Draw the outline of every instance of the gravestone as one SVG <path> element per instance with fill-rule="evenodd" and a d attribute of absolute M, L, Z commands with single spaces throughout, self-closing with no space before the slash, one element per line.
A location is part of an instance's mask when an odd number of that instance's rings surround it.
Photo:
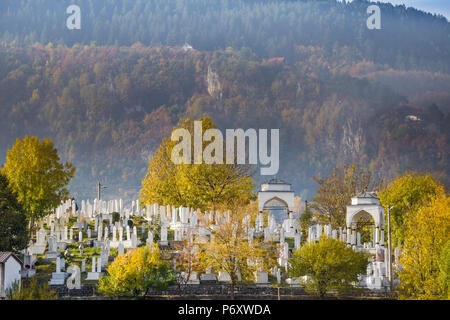
<path fill-rule="evenodd" d="M 54 272 L 52 273 L 52 277 L 49 282 L 50 285 L 64 285 L 66 276 L 67 275 L 63 272 L 61 272 L 61 262 L 59 257 L 56 257 L 56 272 Z"/>
<path fill-rule="evenodd" d="M 223 270 L 219 271 L 218 277 L 218 281 L 221 282 L 230 282 L 231 280 L 231 278 L 229 274 L 225 271 L 221 271 Z"/>
<path fill-rule="evenodd" d="M 149 230 L 148 233 L 148 237 L 146 241 L 147 244 L 153 246 L 153 234 L 151 230 Z"/>
<path fill-rule="evenodd" d="M 295 233 L 295 249 L 299 249 L 301 245 L 301 234 L 297 233 L 296 235 Z"/>
<path fill-rule="evenodd" d="M 48 241 L 49 249 L 46 253 L 46 258 L 51 260 L 55 260 L 59 255 L 59 253 L 57 250 L 57 245 L 56 238 L 54 237 L 49 237 Z"/>
<path fill-rule="evenodd" d="M 256 272 L 255 277 L 255 283 L 258 285 L 266 285 L 270 282 L 268 280 L 268 276 L 267 272 Z"/>
<path fill-rule="evenodd" d="M 119 242 L 118 247 L 118 253 L 119 255 L 123 255 L 124 253 L 124 246 L 122 242 Z"/>
<path fill-rule="evenodd" d="M 100 273 L 96 271 L 96 256 L 92 257 L 92 265 L 91 272 L 88 272 L 86 280 L 96 280 L 98 281 L 100 277 Z"/>
<path fill-rule="evenodd" d="M 167 227 L 162 225 L 161 227 L 161 231 L 160 235 L 161 239 L 160 244 L 163 245 L 167 245 L 168 243 L 167 237 L 168 235 L 167 231 Z"/>

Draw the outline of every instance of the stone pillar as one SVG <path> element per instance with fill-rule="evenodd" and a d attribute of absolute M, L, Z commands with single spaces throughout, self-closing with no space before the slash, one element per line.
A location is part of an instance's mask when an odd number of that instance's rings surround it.
<path fill-rule="evenodd" d="M 346 240 L 347 244 L 351 244 L 351 230 L 350 226 L 347 226 L 346 236 Z"/>
<path fill-rule="evenodd" d="M 60 259 L 58 256 L 56 259 L 56 273 L 60 273 L 61 271 L 61 264 Z"/>
<path fill-rule="evenodd" d="M 355 247 L 356 245 L 356 227 L 354 226 L 352 226 L 352 234 L 351 241 L 352 247 Z"/>
<path fill-rule="evenodd" d="M 379 228 L 381 227 L 377 226 L 376 225 L 375 237 L 376 235 L 375 241 L 376 245 L 379 245 L 380 240 L 379 237 L 380 239 L 379 234 Z"/>

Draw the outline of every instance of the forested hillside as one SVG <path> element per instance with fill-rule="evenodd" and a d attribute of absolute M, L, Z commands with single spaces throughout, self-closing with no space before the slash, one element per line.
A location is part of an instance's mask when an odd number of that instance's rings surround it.
<path fill-rule="evenodd" d="M 291 66 L 279 61 L 272 62 L 230 50 L 226 52 L 203 53 L 196 51 L 185 52 L 179 48 L 153 49 L 137 45 L 130 48 L 74 46 L 70 49 L 38 46 L 23 48 L 2 48 L 0 56 L 0 101 L 1 107 L 0 122 L 2 153 L 19 136 L 30 134 L 53 137 L 66 158 L 75 164 L 78 171 L 71 190 L 86 197 L 94 191 L 86 188 L 100 178 L 119 192 L 136 191 L 144 174 L 148 157 L 181 117 L 199 117 L 208 113 L 221 128 L 281 128 L 281 176 L 289 177 L 299 191 L 313 187 L 311 178 L 312 174 L 326 174 L 337 162 L 348 162 L 359 160 L 374 167 L 384 177 L 407 168 L 425 168 L 448 173 L 449 118 L 435 106 L 421 109 L 406 106 L 407 100 L 386 87 L 341 74 L 316 75 L 303 70 L 302 65 Z M 421 121 L 407 120 L 408 115 L 419 117 Z"/>
<path fill-rule="evenodd" d="M 310 1 L 142 0 L 18 1 L 2 0 L 0 6 L 0 162 L 4 161 L 6 151 L 17 137 L 29 134 L 52 138 L 65 159 L 79 168 L 69 190 L 78 198 L 92 198 L 96 196 L 95 184 L 99 178 L 108 186 L 107 196 L 136 197 L 150 156 L 180 118 L 209 115 L 220 128 L 280 128 L 280 177 L 292 182 L 297 193 L 310 199 L 316 187 L 311 176 L 326 175 L 337 164 L 357 161 L 371 168 L 378 178 L 388 179 L 406 169 L 427 170 L 440 174 L 444 183 L 450 184 L 449 146 L 450 140 L 450 25 L 445 19 L 414 10 L 382 4 L 382 30 L 370 30 L 366 28 L 368 2 L 357 1 L 347 4 L 330 1 Z M 69 31 L 65 27 L 65 9 L 69 3 L 78 3 L 82 10 L 82 29 Z M 195 50 L 181 48 L 187 41 Z"/>
<path fill-rule="evenodd" d="M 369 30 L 366 26 L 368 2 L 359 0 L 346 3 L 329 0 L 102 0 L 1 0 L 0 5 L 0 41 L 13 42 L 18 44 L 49 43 L 71 45 L 75 43 L 105 45 L 131 45 L 138 42 L 148 45 L 174 45 L 189 42 L 195 49 L 213 51 L 231 46 L 235 48 L 248 47 L 261 57 L 282 56 L 290 61 L 294 58 L 296 45 L 325 47 L 328 56 L 334 49 L 345 46 L 359 51 L 368 60 L 398 68 L 449 72 L 450 48 L 450 26 L 444 17 L 438 17 L 410 8 L 383 3 L 377 4 L 381 7 L 382 30 Z M 67 30 L 66 25 L 66 9 L 72 2 L 80 6 L 82 15 L 81 30 Z"/>

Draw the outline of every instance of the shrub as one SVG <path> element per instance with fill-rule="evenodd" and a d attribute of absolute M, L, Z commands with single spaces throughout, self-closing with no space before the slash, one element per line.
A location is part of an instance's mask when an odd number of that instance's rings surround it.
<path fill-rule="evenodd" d="M 368 263 L 368 256 L 363 253 L 355 251 L 347 246 L 344 242 L 329 238 L 323 237 L 316 242 L 311 242 L 304 245 L 294 253 L 290 260 L 289 274 L 291 277 L 308 276 L 312 279 L 306 283 L 306 290 L 321 297 L 325 296 L 328 290 L 332 289 L 337 290 L 337 293 L 346 292 L 353 287 L 352 282 L 358 281 L 358 275 L 366 272 Z"/>
<path fill-rule="evenodd" d="M 37 282 L 36 278 L 33 278 L 28 281 L 23 280 L 20 284 L 16 281 L 11 288 L 7 290 L 6 295 L 8 299 L 13 300 L 57 300 L 58 297 L 55 291 L 51 289 L 47 282 L 39 283 Z"/>
<path fill-rule="evenodd" d="M 163 290 L 168 286 L 175 283 L 175 275 L 168 262 L 162 260 L 159 250 L 157 246 L 153 248 L 147 246 L 137 248 L 122 255 L 118 255 L 114 262 L 107 269 L 108 274 L 99 280 L 99 292 L 106 296 L 138 296 L 147 293 L 150 289 L 159 290 Z"/>

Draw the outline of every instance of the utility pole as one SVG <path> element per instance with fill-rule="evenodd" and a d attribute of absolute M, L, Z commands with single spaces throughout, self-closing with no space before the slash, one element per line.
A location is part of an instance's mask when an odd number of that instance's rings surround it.
<path fill-rule="evenodd" d="M 392 268 L 392 257 L 391 250 L 392 252 L 391 236 L 390 217 L 390 210 L 394 207 L 390 207 L 390 205 L 388 205 L 388 276 L 389 280 L 390 292 L 392 292 L 393 288 Z"/>
<path fill-rule="evenodd" d="M 104 186 L 99 182 L 101 181 L 98 181 L 97 188 L 97 198 L 99 202 L 101 198 L 101 189 L 105 189 L 108 188 Z"/>

